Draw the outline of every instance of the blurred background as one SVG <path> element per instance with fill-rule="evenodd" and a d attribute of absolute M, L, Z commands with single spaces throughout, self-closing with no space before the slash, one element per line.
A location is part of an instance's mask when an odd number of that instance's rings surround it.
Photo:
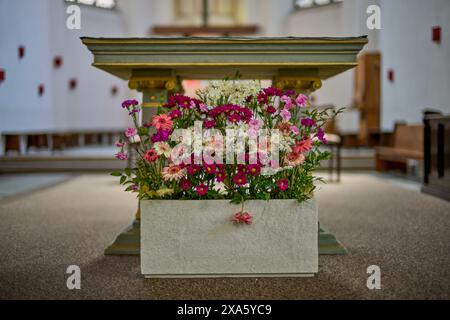
<path fill-rule="evenodd" d="M 446 0 L 171 0 L 0 0 L 0 173 L 67 171 L 111 170 L 124 165 L 113 159 L 114 145 L 118 135 L 128 124 L 128 117 L 120 107 L 122 99 L 141 97 L 127 88 L 127 83 L 92 67 L 92 55 L 80 41 L 80 37 L 221 36 L 261 36 L 342 37 L 368 35 L 369 41 L 359 59 L 359 67 L 324 82 L 322 89 L 313 94 L 312 99 L 317 107 L 333 106 L 347 108 L 347 112 L 328 126 L 328 134 L 334 134 L 341 151 L 337 165 L 344 170 L 362 170 L 395 171 L 418 181 L 428 174 L 444 176 L 449 167 L 448 150 L 450 140 L 445 115 L 450 113 L 450 48 L 448 38 L 450 23 L 450 2 Z M 74 4 L 81 6 L 81 30 L 71 30 L 66 27 L 67 7 Z M 373 5 L 380 7 L 381 29 L 370 30 L 367 25 L 368 8 Z M 441 115 L 441 120 L 430 126 L 428 165 L 426 158 L 424 114 Z M 205 84 L 200 81 L 184 81 L 185 91 L 190 94 Z M 440 139 L 437 130 L 443 131 Z"/>
<path fill-rule="evenodd" d="M 450 295 L 450 219 L 450 202 L 434 197 L 450 200 L 450 0 L 53 0 L 0 0 L 0 257 L 0 299 L 106 299 L 237 299 L 449 299 Z M 123 100 L 133 98 L 142 101 L 141 95 L 128 89 L 127 83 L 91 66 L 94 58 L 79 37 L 235 36 L 266 37 L 348 37 L 368 35 L 369 43 L 359 57 L 359 67 L 325 81 L 311 97 L 315 108 L 346 107 L 346 112 L 326 128 L 333 156 L 319 173 L 329 184 L 319 184 L 314 196 L 320 209 L 319 248 L 324 255 L 320 256 L 320 276 L 316 278 L 184 280 L 145 281 L 140 278 L 139 257 L 104 257 L 105 250 L 114 239 L 125 245 L 124 253 L 138 252 L 140 243 L 138 222 L 121 233 L 135 218 L 138 205 L 135 194 L 127 193 L 109 173 L 130 164 L 114 159 L 116 138 L 129 124 L 129 117 L 120 106 Z M 75 264 L 83 270 L 82 291 L 67 291 L 64 276 L 68 266 Z M 382 267 L 382 290 L 367 290 L 367 270 L 369 264 Z M 69 30 L 67 8 L 76 4 L 81 10 L 80 29 Z M 206 82 L 185 80 L 183 84 L 186 93 L 191 95 Z M 372 28 L 378 18 L 382 19 L 379 28 Z"/>

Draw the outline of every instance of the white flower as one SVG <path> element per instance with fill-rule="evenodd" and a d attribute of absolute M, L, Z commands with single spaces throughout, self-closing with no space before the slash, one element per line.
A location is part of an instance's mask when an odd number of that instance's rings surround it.
<path fill-rule="evenodd" d="M 154 148 L 156 152 L 159 156 L 163 155 L 167 158 L 169 158 L 171 156 L 172 150 L 170 146 L 165 142 L 158 142 L 154 144 Z"/>
<path fill-rule="evenodd" d="M 136 144 L 141 142 L 140 136 L 138 135 L 136 135 L 129 138 L 129 139 L 131 143 L 135 143 Z"/>

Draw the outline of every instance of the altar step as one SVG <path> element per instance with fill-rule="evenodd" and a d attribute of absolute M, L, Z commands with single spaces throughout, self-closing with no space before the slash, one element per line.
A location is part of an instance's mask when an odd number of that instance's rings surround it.
<path fill-rule="evenodd" d="M 120 234 L 118 235 L 116 239 L 109 247 L 105 249 L 105 255 L 112 256 L 135 255 L 140 256 L 140 221 L 136 220 L 132 224 Z M 319 230 L 318 240 L 319 250 L 319 255 L 346 255 L 348 250 L 337 240 L 335 236 L 327 231 L 321 226 Z"/>
<path fill-rule="evenodd" d="M 114 148 L 102 147 L 97 148 L 91 148 L 77 149 L 56 153 L 39 153 L 20 156 L 16 155 L 0 157 L 0 173 L 31 172 L 75 172 L 98 171 L 113 171 L 123 169 L 127 162 L 117 161 L 112 155 L 118 151 Z M 373 149 L 342 149 L 342 170 L 371 170 L 375 168 L 375 159 Z M 329 162 L 325 160 L 322 164 L 322 169 L 327 170 Z"/>

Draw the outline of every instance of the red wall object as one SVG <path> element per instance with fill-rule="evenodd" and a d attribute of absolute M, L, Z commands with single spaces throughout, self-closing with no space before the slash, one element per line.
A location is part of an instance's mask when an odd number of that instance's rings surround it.
<path fill-rule="evenodd" d="M 41 83 L 38 87 L 38 94 L 40 97 L 44 95 L 45 91 L 45 86 L 42 84 Z"/>
<path fill-rule="evenodd" d="M 77 79 L 73 78 L 69 80 L 69 89 L 71 90 L 75 90 L 78 84 L 77 81 Z"/>
<path fill-rule="evenodd" d="M 434 26 L 432 30 L 432 41 L 436 43 L 441 43 L 441 27 L 439 26 Z"/>
<path fill-rule="evenodd" d="M 118 93 L 118 87 L 114 85 L 115 86 L 112 86 L 111 90 L 111 94 L 112 96 L 116 96 Z"/>
<path fill-rule="evenodd" d="M 20 59 L 24 58 L 25 54 L 25 47 L 23 46 L 19 46 L 18 51 L 18 55 L 19 59 Z"/>
<path fill-rule="evenodd" d="M 0 70 L 0 83 L 1 83 L 6 80 L 5 79 L 6 74 L 5 70 L 1 69 Z"/>
<path fill-rule="evenodd" d="M 395 73 L 393 69 L 389 69 L 388 72 L 388 79 L 390 82 L 394 82 L 395 78 Z"/>
<path fill-rule="evenodd" d="M 56 69 L 61 67 L 62 66 L 63 58 L 60 56 L 56 56 L 54 59 L 53 63 L 55 68 L 56 68 Z"/>

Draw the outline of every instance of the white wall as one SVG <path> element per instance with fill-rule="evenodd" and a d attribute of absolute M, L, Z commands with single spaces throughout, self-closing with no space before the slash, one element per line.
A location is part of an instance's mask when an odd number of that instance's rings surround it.
<path fill-rule="evenodd" d="M 380 39 L 380 47 L 383 54 L 383 62 L 382 129 L 391 131 L 396 121 L 406 121 L 410 123 L 420 123 L 422 116 L 421 111 L 429 106 L 450 114 L 450 0 L 382 0 L 382 20 L 383 28 Z M 442 26 L 442 44 L 436 44 L 431 41 L 432 26 Z M 389 82 L 386 75 L 388 69 L 393 69 L 395 73 L 395 79 L 393 83 Z"/>
<path fill-rule="evenodd" d="M 344 0 L 341 4 L 331 5 L 318 8 L 299 10 L 290 16 L 286 34 L 300 36 L 356 36 L 369 34 L 369 44 L 364 50 L 379 50 L 382 54 L 382 131 L 392 131 L 396 121 L 405 121 L 409 123 L 420 123 L 422 118 L 422 110 L 428 107 L 450 113 L 450 51 L 448 37 L 450 26 L 450 0 Z M 338 106 L 349 107 L 352 100 L 354 71 L 350 71 L 324 82 L 323 88 L 316 94 L 319 104 L 334 104 Z M 372 4 L 381 5 L 382 30 L 368 30 L 366 26 L 367 7 Z M 353 111 L 340 118 L 339 125 L 344 132 L 356 132 L 358 128 L 357 115 Z M 442 44 L 436 44 L 431 41 L 431 30 L 434 25 L 442 26 Z M 386 77 L 388 69 L 395 70 L 395 82 L 391 84 Z"/>
<path fill-rule="evenodd" d="M 298 10 L 289 17 L 287 29 L 287 35 L 310 37 L 321 37 L 325 36 L 334 37 L 345 37 L 369 35 L 369 44 L 365 47 L 365 51 L 377 49 L 378 45 L 378 32 L 367 29 L 366 24 L 367 16 L 366 11 L 369 4 L 378 4 L 378 1 L 360 0 L 344 0 L 343 2 L 326 6 L 306 9 Z M 353 95 L 354 81 L 354 70 L 351 70 L 323 82 L 323 86 L 319 91 L 315 93 L 317 104 L 322 105 L 334 104 L 339 107 L 351 107 Z M 338 118 L 338 125 L 341 131 L 351 133 L 358 131 L 358 112 L 349 110 L 348 112 Z"/>
<path fill-rule="evenodd" d="M 0 86 L 0 132 L 40 130 L 115 129 L 123 128 L 127 123 L 127 117 L 120 108 L 120 103 L 129 94 L 126 83 L 92 67 L 92 56 L 79 40 L 79 36 L 124 36 L 125 26 L 120 11 L 106 10 L 82 6 L 81 30 L 67 30 L 66 25 L 66 4 L 61 0 L 41 0 L 37 1 L 21 0 L 0 0 L 0 68 L 6 69 L 6 80 Z M 53 66 L 53 60 L 55 56 L 63 56 L 63 66 L 57 70 Z M 26 55 L 22 61 L 17 58 L 18 45 L 26 46 Z M 71 78 L 78 79 L 78 88 L 70 92 L 68 83 Z M 43 97 L 38 96 L 38 85 L 41 83 L 45 85 L 45 93 Z M 112 85 L 118 85 L 119 93 L 115 98 L 111 94 Z"/>

